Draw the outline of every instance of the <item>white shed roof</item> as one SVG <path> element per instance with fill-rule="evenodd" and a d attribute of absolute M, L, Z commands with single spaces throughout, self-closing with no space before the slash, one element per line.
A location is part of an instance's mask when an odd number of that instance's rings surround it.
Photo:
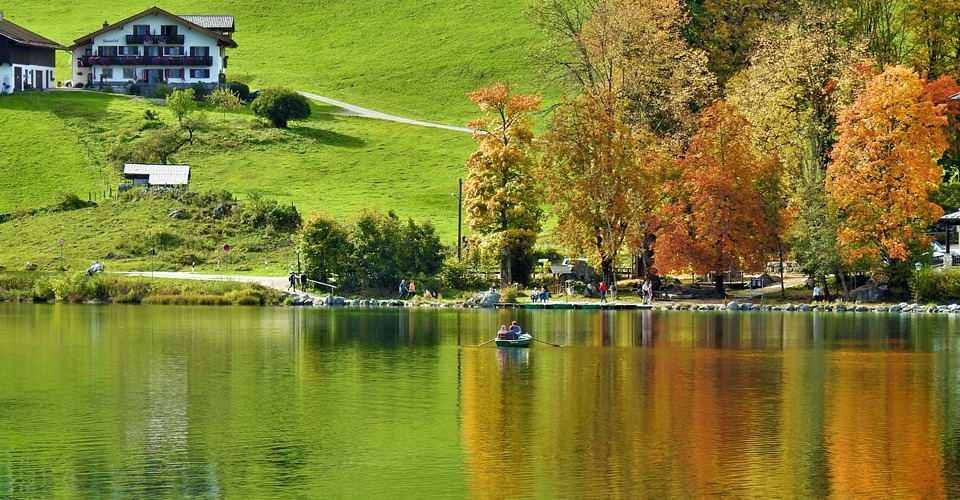
<path fill-rule="evenodd" d="M 190 177 L 190 165 L 167 165 L 137 164 L 129 163 L 124 165 L 124 175 L 127 177 L 142 177 L 146 176 L 150 185 L 187 185 Z"/>

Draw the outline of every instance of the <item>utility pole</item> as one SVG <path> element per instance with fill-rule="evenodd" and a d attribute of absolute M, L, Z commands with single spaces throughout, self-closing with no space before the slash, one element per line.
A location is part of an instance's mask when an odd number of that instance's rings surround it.
<path fill-rule="evenodd" d="M 458 262 L 462 260 L 462 229 L 461 231 L 462 223 L 462 189 L 463 183 L 462 178 L 458 178 L 458 223 L 457 246 L 457 250 Z"/>

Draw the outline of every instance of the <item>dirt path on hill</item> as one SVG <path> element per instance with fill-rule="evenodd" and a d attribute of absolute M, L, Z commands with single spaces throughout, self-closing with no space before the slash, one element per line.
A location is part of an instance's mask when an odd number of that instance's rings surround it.
<path fill-rule="evenodd" d="M 344 102 L 303 91 L 298 91 L 300 94 L 309 99 L 336 106 L 344 110 L 341 114 L 352 116 L 356 116 L 391 121 L 420 126 L 436 128 L 468 133 L 473 133 L 473 130 L 463 127 L 459 127 L 416 120 L 388 114 L 357 106 Z"/>

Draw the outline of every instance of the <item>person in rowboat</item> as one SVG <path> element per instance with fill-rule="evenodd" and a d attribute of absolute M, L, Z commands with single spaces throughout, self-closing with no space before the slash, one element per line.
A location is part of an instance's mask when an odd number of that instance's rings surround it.
<path fill-rule="evenodd" d="M 512 340 L 516 340 L 522 332 L 521 328 L 516 321 L 512 321 L 510 329 L 508 333 L 508 339 Z"/>
<path fill-rule="evenodd" d="M 506 327 L 506 325 L 502 325 L 500 330 L 499 330 L 497 335 L 497 339 L 503 340 L 507 339 L 508 331 Z"/>

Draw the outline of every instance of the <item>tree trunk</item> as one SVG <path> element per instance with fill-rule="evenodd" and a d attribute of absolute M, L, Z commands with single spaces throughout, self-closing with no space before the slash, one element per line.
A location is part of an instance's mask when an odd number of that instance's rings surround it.
<path fill-rule="evenodd" d="M 724 287 L 724 273 L 715 273 L 715 292 L 719 298 L 723 299 L 726 298 Z"/>
<path fill-rule="evenodd" d="M 505 286 L 512 283 L 512 278 L 511 255 L 510 248 L 505 244 L 501 247 L 500 256 L 500 275 L 501 287 Z"/>
<path fill-rule="evenodd" d="M 601 260 L 602 281 L 606 283 L 611 283 L 614 275 L 613 271 L 614 263 L 614 257 L 608 257 Z"/>
<path fill-rule="evenodd" d="M 784 261 L 782 243 L 778 236 L 778 245 L 779 263 L 779 267 L 781 283 L 781 298 L 786 299 L 785 289 L 784 278 L 785 273 L 784 268 Z"/>

